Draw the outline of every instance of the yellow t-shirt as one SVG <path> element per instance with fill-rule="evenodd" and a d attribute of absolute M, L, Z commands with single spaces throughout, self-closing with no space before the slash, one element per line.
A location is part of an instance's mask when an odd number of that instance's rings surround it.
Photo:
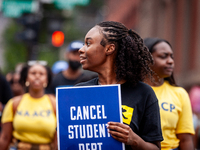
<path fill-rule="evenodd" d="M 181 87 L 177 87 L 170 85 L 166 80 L 161 86 L 157 87 L 152 87 L 158 99 L 159 103 L 161 120 L 161 124 L 162 132 L 164 140 L 161 143 L 161 149 L 164 150 L 168 150 L 176 148 L 179 146 L 179 140 L 176 136 L 176 134 L 184 133 L 188 133 L 195 134 L 194 130 L 192 117 L 192 113 L 190 100 L 187 92 Z"/>
<path fill-rule="evenodd" d="M 51 101 L 47 95 L 45 95 L 42 97 L 37 99 L 30 96 L 31 95 L 27 93 L 25 94 L 24 94 L 17 108 L 17 110 L 14 117 L 13 116 L 13 101 L 12 99 L 8 101 L 3 112 L 2 119 L 2 123 L 11 122 L 13 122 L 13 128 L 14 126 L 13 135 L 16 139 L 26 142 L 36 144 L 44 144 L 51 143 L 54 137 L 56 126 L 56 118 Z"/>

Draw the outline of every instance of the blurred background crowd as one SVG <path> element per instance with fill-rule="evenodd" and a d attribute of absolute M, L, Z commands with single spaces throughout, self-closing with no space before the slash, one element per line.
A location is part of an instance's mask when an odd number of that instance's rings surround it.
<path fill-rule="evenodd" d="M 10 86 L 12 94 L 4 99 L 9 99 L 13 96 L 24 94 L 24 89 L 19 85 L 20 72 L 24 64 L 32 60 L 41 60 L 46 62 L 55 76 L 65 69 L 69 71 L 70 59 L 77 60 L 75 52 L 73 58 L 67 54 L 71 45 L 75 41 L 83 42 L 84 36 L 87 31 L 97 23 L 107 20 L 118 21 L 140 34 L 142 38 L 153 37 L 158 37 L 168 40 L 172 45 L 174 52 L 174 59 L 176 66 L 174 71 L 177 84 L 185 88 L 189 94 L 194 115 L 194 123 L 196 131 L 195 139 L 196 147 L 200 147 L 200 140 L 198 141 L 200 134 L 199 126 L 200 112 L 200 43 L 200 0 L 122 0 L 36 0 L 0 0 L 0 67 L 2 78 L 6 80 Z M 82 78 L 84 81 L 97 76 L 91 72 L 84 72 L 88 75 Z M 82 73 L 82 69 L 81 72 L 74 72 L 78 78 Z M 70 72 L 66 72 L 66 76 L 70 76 Z M 0 88 L 0 94 L 5 93 Z M 0 100 L 5 104 L 7 100 Z M 71 86 L 79 81 L 74 81 Z M 73 49 L 71 52 L 78 49 Z M 0 84 L 3 85 L 3 81 Z"/>

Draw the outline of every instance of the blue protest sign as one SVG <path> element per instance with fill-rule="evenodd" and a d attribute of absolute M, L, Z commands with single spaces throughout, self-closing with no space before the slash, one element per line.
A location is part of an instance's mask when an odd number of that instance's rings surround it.
<path fill-rule="evenodd" d="M 122 122 L 121 102 L 121 98 L 120 85 L 106 85 L 104 86 L 86 86 L 70 87 L 66 87 L 56 88 L 57 110 L 57 118 L 58 144 L 59 150 L 106 150 L 111 149 L 124 150 L 124 144 L 118 141 L 111 137 L 106 128 L 109 121 Z"/>

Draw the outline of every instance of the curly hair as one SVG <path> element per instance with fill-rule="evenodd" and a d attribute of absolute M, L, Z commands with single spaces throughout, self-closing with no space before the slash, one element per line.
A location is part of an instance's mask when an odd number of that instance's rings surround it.
<path fill-rule="evenodd" d="M 150 52 L 149 51 L 145 45 L 144 46 L 143 40 L 136 32 L 130 29 L 130 30 L 121 23 L 112 21 L 106 21 L 95 25 L 100 27 L 100 32 L 102 32 L 104 38 L 102 40 L 100 44 L 103 46 L 113 43 L 115 45 L 117 52 L 115 63 L 116 67 L 116 77 L 118 81 L 122 79 L 125 79 L 130 85 L 134 85 L 138 83 L 140 81 L 144 81 L 144 80 L 147 76 L 151 77 L 153 72 L 150 67 L 151 64 L 153 64 L 153 59 Z"/>
<path fill-rule="evenodd" d="M 19 83 L 23 86 L 25 86 L 25 83 L 27 79 L 28 73 L 28 72 L 31 67 L 30 65 L 26 64 L 22 69 L 20 74 L 20 78 Z M 53 75 L 51 70 L 48 66 L 44 66 L 47 72 L 47 78 L 48 84 L 47 82 L 47 86 L 48 88 L 52 80 Z"/>

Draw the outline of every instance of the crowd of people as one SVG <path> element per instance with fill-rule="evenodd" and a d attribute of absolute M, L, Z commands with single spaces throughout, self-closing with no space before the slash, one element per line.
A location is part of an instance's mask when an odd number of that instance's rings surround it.
<path fill-rule="evenodd" d="M 143 149 L 148 150 L 193 150 L 198 148 L 198 137 L 195 131 L 199 133 L 198 123 L 195 123 L 194 115 L 198 120 L 200 110 L 198 106 L 195 102 L 194 90 L 188 94 L 186 90 L 176 84 L 173 74 L 174 66 L 173 49 L 171 45 L 167 40 L 160 38 L 150 37 L 142 39 L 140 35 L 133 30 L 128 28 L 121 23 L 112 21 L 105 21 L 97 24 L 86 33 L 84 42 L 76 40 L 71 42 L 66 49 L 65 56 L 66 60 L 63 68 L 56 72 L 52 73 L 53 69 L 49 67 L 46 61 L 30 61 L 16 65 L 16 70 L 5 77 L 1 74 L 0 79 L 0 88 L 2 92 L 0 96 L 0 112 L 2 112 L 1 124 L 0 145 L 1 150 L 13 149 L 28 150 L 55 150 L 58 148 L 57 143 L 56 103 L 55 99 L 56 91 L 56 87 L 71 86 L 84 86 L 120 84 L 122 105 L 132 108 L 132 113 L 130 114 L 129 123 L 108 122 L 108 126 L 109 132 L 112 137 L 120 142 L 125 143 L 125 150 L 139 150 Z M 195 104 L 191 104 L 192 99 Z M 199 95 L 197 91 L 195 96 Z"/>

